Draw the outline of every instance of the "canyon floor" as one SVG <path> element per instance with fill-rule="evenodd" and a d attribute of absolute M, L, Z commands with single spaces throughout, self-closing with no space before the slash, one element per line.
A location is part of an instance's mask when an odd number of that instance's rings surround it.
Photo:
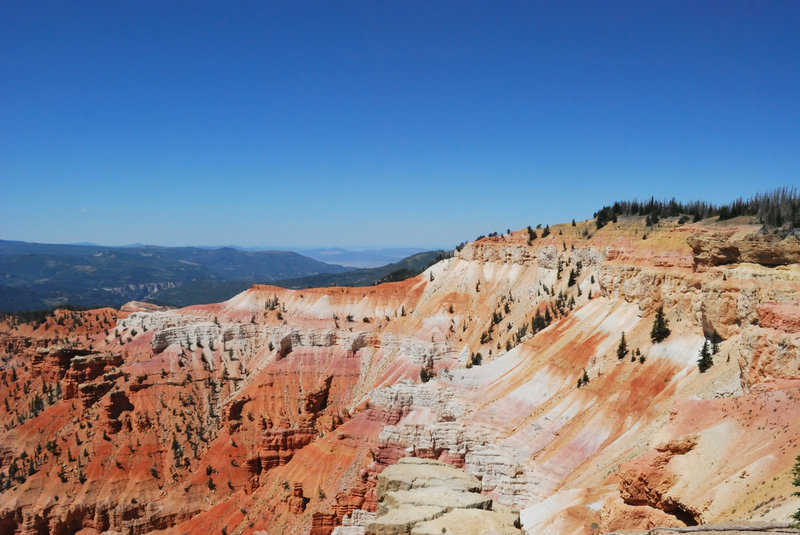
<path fill-rule="evenodd" d="M 43 320 L 25 324 L 9 316 L 0 326 L 0 534 L 185 533 L 339 535 L 442 532 L 450 518 L 478 533 L 583 534 L 626 532 L 676 533 L 655 528 L 718 525 L 785 525 L 800 505 L 793 493 L 791 469 L 800 450 L 800 249 L 797 236 L 765 232 L 745 218 L 680 224 L 676 217 L 649 227 L 641 217 L 622 217 L 598 230 L 593 220 L 535 230 L 534 240 L 527 229 L 473 241 L 413 279 L 367 287 L 293 290 L 257 285 L 225 302 L 171 310 L 133 302 L 119 310 L 59 311 Z M 465 479 L 461 488 L 431 492 L 416 487 L 394 488 L 398 470 L 424 466 L 427 459 L 436 470 L 457 470 Z M 650 331 L 661 307 L 671 333 L 655 343 Z M 427 508 L 417 521 L 391 524 L 399 509 Z M 706 343 L 713 364 L 701 374 L 697 360 Z"/>

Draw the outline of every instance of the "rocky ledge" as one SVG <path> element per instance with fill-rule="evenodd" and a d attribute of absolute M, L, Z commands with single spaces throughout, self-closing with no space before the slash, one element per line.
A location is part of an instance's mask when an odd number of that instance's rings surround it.
<path fill-rule="evenodd" d="M 478 479 L 458 469 L 435 460 L 407 457 L 399 460 L 398 464 L 388 467 L 380 474 L 377 485 L 378 509 L 376 517 L 366 521 L 362 531 L 351 527 L 349 533 L 364 533 L 370 535 L 429 535 L 447 533 L 466 535 L 481 535 L 489 533 L 499 535 L 521 535 L 518 511 L 493 504 L 492 499 L 480 493 L 481 484 Z"/>
<path fill-rule="evenodd" d="M 693 234 L 687 237 L 687 243 L 692 249 L 695 264 L 718 265 L 746 262 L 772 266 L 793 264 L 800 261 L 800 242 L 797 235 L 793 234 L 786 235 L 772 234 L 762 230 L 743 231 L 733 228 L 724 230 L 717 230 Z"/>

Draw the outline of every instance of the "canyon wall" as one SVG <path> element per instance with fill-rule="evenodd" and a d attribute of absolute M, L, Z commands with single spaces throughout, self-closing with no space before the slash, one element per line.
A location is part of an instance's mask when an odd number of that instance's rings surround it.
<path fill-rule="evenodd" d="M 525 533 L 584 533 L 741 520 L 785 521 L 798 504 L 792 497 L 789 470 L 800 449 L 800 275 L 796 237 L 765 235 L 747 222 L 679 224 L 671 219 L 649 228 L 641 218 L 623 218 L 598 230 L 592 221 L 550 227 L 550 235 L 529 240 L 527 230 L 475 241 L 413 279 L 370 287 L 291 290 L 258 285 L 223 303 L 167 311 L 131 304 L 122 311 L 61 312 L 38 326 L 5 321 L 0 332 L 2 394 L 0 446 L 0 533 L 313 533 L 370 533 L 385 503 L 380 474 L 406 457 L 429 459 L 452 465 L 479 481 L 482 495 L 499 509 L 519 510 L 519 525 Z M 671 333 L 658 344 L 650 337 L 656 311 L 662 307 Z M 706 341 L 713 365 L 701 374 L 696 361 Z"/>

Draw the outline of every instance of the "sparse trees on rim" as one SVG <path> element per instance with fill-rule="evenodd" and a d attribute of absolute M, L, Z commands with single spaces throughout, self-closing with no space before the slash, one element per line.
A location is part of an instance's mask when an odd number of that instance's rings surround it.
<path fill-rule="evenodd" d="M 530 226 L 527 227 L 528 237 L 528 245 L 530 245 L 531 244 L 533 240 L 537 239 L 537 234 L 534 229 Z"/>
<path fill-rule="evenodd" d="M 597 230 L 601 228 L 610 222 L 617 223 L 617 215 L 620 211 L 618 206 L 616 203 L 613 208 L 611 207 L 605 207 L 599 211 L 595 213 L 596 223 Z"/>
<path fill-rule="evenodd" d="M 660 218 L 668 217 L 691 216 L 694 223 L 709 217 L 718 216 L 719 220 L 724 220 L 739 216 L 752 216 L 757 218 L 767 227 L 779 227 L 796 228 L 800 227 L 800 192 L 795 188 L 783 187 L 756 194 L 746 199 L 741 197 L 727 204 L 717 205 L 701 201 L 679 202 L 674 198 L 667 200 L 656 200 L 653 196 L 648 200 L 617 201 L 611 206 L 605 206 L 596 213 L 597 227 L 600 228 L 608 222 L 616 220 L 616 215 L 647 216 L 646 223 L 649 227 L 657 224 Z M 683 223 L 689 220 L 682 218 Z"/>

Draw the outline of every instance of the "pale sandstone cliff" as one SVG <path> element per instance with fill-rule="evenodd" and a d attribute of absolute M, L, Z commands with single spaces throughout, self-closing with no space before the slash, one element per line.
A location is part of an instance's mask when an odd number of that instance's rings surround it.
<path fill-rule="evenodd" d="M 481 484 L 476 478 L 446 464 L 432 460 L 408 457 L 400 459 L 398 463 L 383 470 L 378 478 L 377 489 L 378 508 L 376 516 L 361 520 L 365 525 L 363 531 L 352 528 L 335 530 L 334 535 L 362 533 L 368 535 L 438 535 L 442 533 L 457 533 L 463 535 L 481 535 L 485 533 L 500 535 L 520 535 L 518 511 L 494 506 L 491 499 L 480 493 Z"/>

